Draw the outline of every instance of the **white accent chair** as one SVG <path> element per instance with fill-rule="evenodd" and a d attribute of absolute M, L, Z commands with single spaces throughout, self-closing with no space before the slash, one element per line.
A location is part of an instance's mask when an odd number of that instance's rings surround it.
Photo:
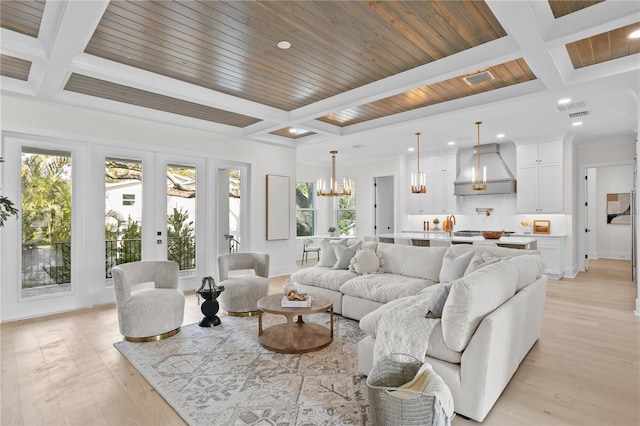
<path fill-rule="evenodd" d="M 315 252 L 319 261 L 320 245 L 315 243 L 314 239 L 309 238 L 305 238 L 302 240 L 303 246 L 303 252 L 301 262 L 303 265 L 306 259 L 308 264 L 308 253 L 313 253 Z"/>
<path fill-rule="evenodd" d="M 126 340 L 133 341 L 146 341 L 159 340 L 174 335 L 180 330 L 184 317 L 185 298 L 183 293 L 178 287 L 178 264 L 171 261 L 139 261 L 118 265 L 112 269 L 119 329 Z"/>
<path fill-rule="evenodd" d="M 225 289 L 218 298 L 221 308 L 227 315 L 238 316 L 250 316 L 258 313 L 257 300 L 269 294 L 269 269 L 270 261 L 268 253 L 228 253 L 217 256 L 219 278 L 218 285 L 224 286 Z M 229 275 L 233 271 L 247 271 L 236 275 Z"/>

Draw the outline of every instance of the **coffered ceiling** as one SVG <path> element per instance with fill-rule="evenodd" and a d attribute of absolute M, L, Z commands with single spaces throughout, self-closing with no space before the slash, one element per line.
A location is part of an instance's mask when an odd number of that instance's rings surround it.
<path fill-rule="evenodd" d="M 402 154 L 416 130 L 424 132 L 427 150 L 443 149 L 451 139 L 461 146 L 473 143 L 474 122 L 481 119 L 489 124 L 488 133 L 505 130 L 511 139 L 570 132 L 588 139 L 598 135 L 628 134 L 637 129 L 637 103 L 640 62 L 640 39 L 629 39 L 627 34 L 640 28 L 640 7 L 637 1 L 343 1 L 0 1 L 0 63 L 2 94 L 32 97 L 206 130 L 234 139 L 245 138 L 298 147 L 300 160 L 310 160 L 330 149 L 339 149 L 354 160 Z M 567 116 L 554 109 L 560 96 L 586 102 L 591 124 L 576 132 Z M 278 42 L 288 42 L 289 49 L 279 49 Z"/>

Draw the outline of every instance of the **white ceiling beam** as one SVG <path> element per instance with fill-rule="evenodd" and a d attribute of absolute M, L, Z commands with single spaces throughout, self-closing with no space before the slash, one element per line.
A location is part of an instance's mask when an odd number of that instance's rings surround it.
<path fill-rule="evenodd" d="M 522 50 L 522 56 L 538 79 L 542 80 L 547 87 L 552 90 L 564 88 L 565 84 L 561 74 L 557 68 L 550 53 L 542 38 L 540 28 L 530 7 L 529 3 L 508 1 L 486 0 L 487 4 L 507 33 L 513 37 Z"/>
<path fill-rule="evenodd" d="M 109 3 L 109 0 L 97 0 L 93 1 L 74 1 L 64 2 L 63 7 L 55 7 L 45 8 L 43 18 L 48 34 L 43 34 L 41 39 L 43 46 L 50 46 L 48 61 L 31 68 L 30 81 L 34 86 L 39 97 L 46 99 L 52 99 L 64 88 L 69 76 L 69 67 L 74 57 L 83 52 Z M 46 22 L 50 20 L 54 22 Z"/>
<path fill-rule="evenodd" d="M 42 44 L 39 40 L 32 37 L 9 30 L 5 28 L 0 28 L 0 39 L 2 42 L 0 46 L 0 52 L 5 55 L 33 62 L 39 61 L 43 61 L 47 59 L 47 54 Z"/>
<path fill-rule="evenodd" d="M 75 58 L 71 66 L 72 71 L 86 76 L 159 94 L 237 113 L 269 121 L 286 121 L 290 118 L 288 112 L 251 101 L 246 100 L 193 84 L 101 58 L 83 53 Z"/>

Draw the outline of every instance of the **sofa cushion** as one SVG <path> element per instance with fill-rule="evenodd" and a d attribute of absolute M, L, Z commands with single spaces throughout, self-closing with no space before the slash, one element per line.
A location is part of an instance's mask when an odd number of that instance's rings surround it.
<path fill-rule="evenodd" d="M 356 252 L 361 246 L 361 242 L 358 242 L 350 246 L 334 245 L 334 250 L 336 257 L 336 261 L 332 268 L 333 269 L 348 269 L 350 264 L 351 259 L 353 258 Z"/>
<path fill-rule="evenodd" d="M 445 247 L 424 247 L 383 243 L 378 243 L 377 252 L 382 254 L 382 258 L 386 261 L 382 266 L 385 273 L 389 273 L 428 280 L 434 282 L 438 282 L 443 258 L 447 248 Z"/>
<path fill-rule="evenodd" d="M 445 303 L 449 293 L 451 287 L 450 283 L 442 283 L 436 286 L 432 286 L 436 288 L 427 303 L 425 310 L 425 318 L 441 318 Z"/>
<path fill-rule="evenodd" d="M 340 286 L 351 279 L 359 275 L 355 273 L 347 270 L 335 270 L 325 267 L 317 267 L 317 266 L 299 270 L 291 275 L 291 277 L 296 283 L 323 288 L 335 291 L 340 291 Z"/>
<path fill-rule="evenodd" d="M 442 318 L 442 327 L 445 344 L 451 349 L 460 352 L 465 349 L 476 329 L 484 317 L 514 295 L 517 281 L 517 267 L 509 261 L 500 261 L 481 268 L 453 282 L 450 292 L 444 307 Z"/>
<path fill-rule="evenodd" d="M 425 288 L 432 285 L 437 284 L 435 282 L 411 277 L 387 273 L 382 274 L 373 274 L 358 276 L 344 283 L 340 288 L 341 294 L 365 299 L 381 303 L 387 303 L 398 298 L 406 296 L 414 295 Z"/>
<path fill-rule="evenodd" d="M 325 267 L 333 267 L 337 260 L 334 248 L 335 244 L 346 245 L 348 240 L 324 240 L 320 242 L 320 251 L 319 258 L 318 262 L 316 266 Z"/>
<path fill-rule="evenodd" d="M 442 265 L 439 276 L 439 282 L 444 283 L 450 283 L 463 276 L 474 255 L 474 250 L 468 250 L 464 253 L 458 254 L 448 248 L 444 255 Z M 456 245 L 451 245 L 450 247 L 456 247 Z"/>
<path fill-rule="evenodd" d="M 383 272 L 380 266 L 381 261 L 383 261 L 380 254 L 376 253 L 376 251 L 371 249 L 359 249 L 351 260 L 349 268 L 350 271 L 355 272 L 362 275 L 367 274 L 379 273 Z"/>
<path fill-rule="evenodd" d="M 516 266 L 518 273 L 518 280 L 516 286 L 516 292 L 533 282 L 543 274 L 545 267 L 545 263 L 544 258 L 540 255 L 525 255 L 513 257 L 509 261 Z"/>
<path fill-rule="evenodd" d="M 468 266 L 464 272 L 463 276 L 467 275 L 481 268 L 490 264 L 495 263 L 501 260 L 503 258 L 493 255 L 488 252 L 480 252 L 482 253 L 475 254 L 472 258 Z"/>

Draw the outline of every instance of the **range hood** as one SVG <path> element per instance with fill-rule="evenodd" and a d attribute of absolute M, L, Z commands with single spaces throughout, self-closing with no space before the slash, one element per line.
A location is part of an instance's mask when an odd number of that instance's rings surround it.
<path fill-rule="evenodd" d="M 472 167 L 477 167 L 478 162 L 477 155 L 478 146 L 473 148 L 473 154 L 467 164 L 462 166 L 454 184 L 454 195 L 460 196 L 475 195 L 510 194 L 516 193 L 516 180 L 500 155 L 500 145 L 496 143 L 490 144 L 480 145 L 480 157 L 481 169 L 486 166 L 487 176 L 487 189 L 479 191 L 473 190 L 471 185 L 472 177 Z"/>

